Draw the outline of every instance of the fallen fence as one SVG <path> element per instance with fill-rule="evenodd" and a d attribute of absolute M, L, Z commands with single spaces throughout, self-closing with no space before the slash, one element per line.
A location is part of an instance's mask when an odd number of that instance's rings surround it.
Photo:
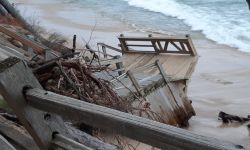
<path fill-rule="evenodd" d="M 162 149 L 179 150 L 227 150 L 250 149 L 250 148 L 218 140 L 218 139 L 202 136 L 185 130 L 133 115 L 108 108 L 92 104 L 67 97 L 43 90 L 38 82 L 25 62 L 17 58 L 12 57 L 0 62 L 0 92 L 17 115 L 19 119 L 41 149 L 49 149 L 51 145 L 58 146 L 58 142 L 66 145 L 66 147 L 72 147 L 76 149 L 92 149 L 72 140 L 72 137 L 67 130 L 60 116 L 66 116 L 75 119 L 80 119 L 87 124 L 110 132 L 114 132 L 119 134 Z"/>
<path fill-rule="evenodd" d="M 152 35 L 149 35 L 149 37 L 142 38 L 140 37 L 125 37 L 124 35 L 120 35 L 118 38 L 121 44 L 120 45 L 121 48 L 123 53 L 160 53 L 179 54 L 183 54 L 195 56 L 196 55 L 196 51 L 191 39 L 188 35 L 184 38 L 174 38 L 156 37 L 152 37 Z M 145 51 L 146 48 L 152 48 L 155 50 L 153 51 Z M 143 47 L 143 49 L 135 49 L 139 47 Z M 141 44 L 136 44 L 139 43 Z"/>

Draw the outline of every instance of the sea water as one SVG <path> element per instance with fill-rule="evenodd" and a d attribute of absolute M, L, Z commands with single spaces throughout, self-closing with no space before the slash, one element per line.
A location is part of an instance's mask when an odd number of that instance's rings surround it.
<path fill-rule="evenodd" d="M 63 4 L 67 7 L 77 8 L 78 12 L 86 8 L 91 9 L 100 14 L 108 18 L 111 18 L 131 26 L 143 32 L 153 32 L 169 34 L 188 34 L 203 33 L 207 38 L 215 41 L 221 44 L 226 44 L 233 47 L 239 48 L 241 51 L 250 52 L 250 11 L 245 0 L 49 0 L 40 0 L 41 3 L 55 2 Z M 74 16 L 63 13 L 60 15 L 68 19 L 77 18 L 77 12 Z"/>

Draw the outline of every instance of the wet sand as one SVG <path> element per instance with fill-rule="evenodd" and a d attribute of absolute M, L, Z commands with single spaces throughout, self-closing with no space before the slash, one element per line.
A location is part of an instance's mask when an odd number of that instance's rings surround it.
<path fill-rule="evenodd" d="M 193 105 L 197 115 L 190 120 L 190 126 L 188 130 L 204 135 L 218 138 L 222 140 L 229 141 L 240 144 L 249 144 L 250 142 L 249 132 L 246 125 L 241 125 L 233 124 L 229 126 L 222 126 L 221 122 L 217 118 L 219 112 L 224 111 L 228 113 L 246 117 L 250 113 L 249 109 L 250 103 L 250 54 L 241 52 L 234 48 L 224 45 L 217 44 L 214 42 L 205 38 L 202 34 L 198 36 L 193 37 L 194 44 L 199 55 L 199 60 L 189 85 L 188 92 L 189 98 L 193 101 Z M 142 33 L 125 24 L 96 14 L 91 10 L 82 10 L 82 22 L 73 19 L 69 20 L 57 15 L 57 11 L 62 11 L 63 7 L 59 6 L 55 7 L 47 4 L 43 4 L 37 5 L 29 0 L 15 0 L 23 3 L 35 5 L 42 14 L 40 17 L 43 22 L 43 26 L 52 30 L 56 30 L 60 32 L 70 39 L 76 33 L 78 37 L 78 45 L 80 48 L 83 43 L 82 38 L 88 39 L 93 28 L 96 18 L 98 21 L 96 28 L 91 39 L 91 43 L 94 48 L 96 42 L 103 42 L 117 47 L 118 43 L 117 36 L 122 33 L 126 35 L 138 35 L 147 36 L 148 33 Z"/>

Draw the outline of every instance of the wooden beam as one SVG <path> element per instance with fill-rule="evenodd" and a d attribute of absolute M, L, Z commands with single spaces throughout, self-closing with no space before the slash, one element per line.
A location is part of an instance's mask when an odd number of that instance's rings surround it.
<path fill-rule="evenodd" d="M 30 89 L 26 91 L 26 97 L 28 104 L 36 108 L 46 111 L 55 113 L 79 120 L 81 118 L 83 122 L 87 124 L 110 132 L 114 132 L 162 149 L 175 150 L 232 150 L 249 149 L 249 147 L 240 145 L 236 145 L 228 142 L 226 142 L 213 138 L 202 136 L 183 129 L 178 128 L 140 117 L 108 108 L 89 103 L 75 99 L 63 96 L 50 92 L 45 91 L 40 89 Z"/>
<path fill-rule="evenodd" d="M 97 43 L 97 45 L 103 46 L 107 48 L 115 51 L 118 52 L 122 53 L 122 50 L 109 45 L 102 43 Z"/>
<path fill-rule="evenodd" d="M 41 85 L 39 83 L 32 73 L 32 72 L 24 61 L 14 57 L 9 58 L 0 62 L 0 92 L 11 108 L 17 116 L 20 121 L 33 138 L 36 143 L 40 149 L 45 149 L 43 150 L 49 149 L 52 138 L 52 134 L 56 131 L 62 134 L 69 136 L 65 127 L 62 120 L 59 116 L 52 114 L 47 113 L 31 107 L 27 105 L 25 98 L 23 94 L 25 89 L 31 87 L 35 88 L 42 89 Z"/>
<path fill-rule="evenodd" d="M 187 38 L 179 38 L 173 37 L 175 38 L 171 37 L 118 37 L 119 40 L 126 41 L 150 41 L 154 40 L 159 41 L 168 41 L 181 42 L 185 42 L 189 39 Z"/>
<path fill-rule="evenodd" d="M 8 120 L 1 116 L 0 117 L 0 133 L 9 139 L 11 139 L 13 143 L 17 144 L 18 145 L 24 149 L 29 150 L 27 149 L 38 150 L 40 149 L 38 147 L 32 138 L 23 127 L 18 125 L 15 123 Z"/>
<path fill-rule="evenodd" d="M 1 32 L 19 41 L 25 45 L 26 45 L 31 48 L 39 54 L 43 54 L 45 49 L 49 49 L 44 46 L 35 42 L 36 41 L 31 40 L 27 38 L 22 35 L 10 30 L 5 27 L 1 25 L 0 26 L 0 32 Z"/>
<path fill-rule="evenodd" d="M 3 137 L 0 133 L 0 149 L 3 150 L 17 150 Z"/>
<path fill-rule="evenodd" d="M 104 60 L 100 60 L 100 64 L 103 65 L 113 64 L 122 63 L 122 59 L 120 56 L 119 58 L 109 59 Z M 91 64 L 95 65 L 99 65 L 99 61 L 97 61 L 99 60 L 95 61 Z"/>
<path fill-rule="evenodd" d="M 130 69 L 129 71 L 128 69 L 127 74 L 131 81 L 133 85 L 138 93 L 139 94 L 141 94 L 139 95 L 143 97 L 145 95 L 143 91 L 142 89 L 141 91 L 141 89 L 138 82 L 137 81 L 132 71 Z"/>

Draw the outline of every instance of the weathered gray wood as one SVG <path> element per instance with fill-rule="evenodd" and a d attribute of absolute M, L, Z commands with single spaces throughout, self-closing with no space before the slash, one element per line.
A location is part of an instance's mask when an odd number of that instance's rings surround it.
<path fill-rule="evenodd" d="M 231 150 L 250 149 L 250 147 L 245 146 L 241 146 L 226 142 L 213 138 L 202 136 L 183 129 L 181 129 L 157 122 L 147 119 L 132 115 L 108 108 L 92 104 L 75 99 L 63 96 L 50 92 L 45 91 L 40 89 L 31 89 L 26 92 L 26 97 L 29 105 L 39 109 L 67 116 L 73 118 L 78 119 L 82 118 L 82 121 L 87 124 L 105 130 L 123 135 L 151 145 L 160 148 L 164 149 L 177 150 Z"/>
<path fill-rule="evenodd" d="M 112 64 L 121 63 L 122 62 L 122 58 L 117 58 L 119 59 L 114 58 L 116 59 L 110 59 L 102 60 L 95 62 L 91 63 L 94 65 L 99 65 L 99 61 L 101 65 L 105 65 Z"/>
<path fill-rule="evenodd" d="M 93 150 L 93 149 L 86 146 L 75 141 L 64 136 L 60 134 L 54 134 L 54 139 L 53 137 L 52 143 L 57 147 L 64 148 L 62 149 L 69 150 Z"/>
<path fill-rule="evenodd" d="M 7 35 L 19 41 L 25 45 L 32 48 L 32 49 L 36 51 L 36 53 L 41 54 L 43 54 L 45 49 L 49 49 L 43 45 L 39 44 L 41 43 L 36 42 L 33 40 L 29 39 L 22 35 L 7 28 L 1 25 L 0 26 L 0 32 L 2 32 Z"/>
<path fill-rule="evenodd" d="M 129 53 L 133 52 L 140 53 L 164 53 L 183 54 L 196 55 L 196 51 L 192 43 L 192 41 L 190 37 L 181 38 L 177 38 L 167 37 L 166 38 L 162 37 L 128 37 L 120 36 L 119 39 L 123 52 Z M 135 50 L 128 48 L 132 46 L 133 47 L 153 47 L 154 49 L 154 51 L 147 51 Z M 150 44 L 128 44 L 129 40 L 131 43 L 131 41 L 136 42 L 134 41 L 145 42 L 150 42 Z M 171 50 L 167 49 L 169 48 L 169 44 L 174 45 L 172 46 L 176 48 L 176 51 Z M 163 45 L 160 43 L 163 42 L 165 43 L 164 48 Z M 187 44 L 187 50 L 186 48 L 183 43 Z M 176 44 L 179 43 L 180 45 L 180 46 Z"/>
<path fill-rule="evenodd" d="M 117 147 L 103 142 L 96 138 L 73 127 L 67 124 L 65 124 L 67 128 L 74 138 L 75 139 L 81 143 L 87 146 L 96 150 L 115 150 L 119 149 Z"/>
<path fill-rule="evenodd" d="M 27 106 L 25 98 L 23 94 L 25 87 L 30 87 L 42 89 L 41 85 L 39 83 L 33 75 L 31 71 L 25 62 L 15 57 L 11 57 L 1 62 L 0 63 L 0 92 L 9 105 L 15 113 L 24 126 L 33 138 L 40 148 L 45 150 L 49 148 L 52 137 L 52 133 L 56 131 L 62 134 L 69 136 L 61 118 L 59 116 L 47 113 L 31 107 Z"/>
<path fill-rule="evenodd" d="M 144 96 L 144 94 L 143 90 L 141 90 L 140 86 L 133 74 L 132 71 L 128 70 L 127 73 L 128 76 L 132 82 L 132 83 L 134 86 L 138 93 L 139 94 L 142 96 Z"/>
<path fill-rule="evenodd" d="M 3 150 L 17 150 L 3 137 L 0 133 L 0 149 Z"/>
<path fill-rule="evenodd" d="M 20 147 L 23 149 L 29 150 L 30 149 L 35 150 L 39 150 L 38 146 L 36 144 L 30 135 L 26 132 L 24 128 L 20 126 L 17 126 L 15 123 L 8 120 L 1 116 L 0 117 L 0 133 L 6 137 L 10 139 Z"/>
<path fill-rule="evenodd" d="M 123 66 L 123 62 L 121 61 L 122 62 L 117 62 L 116 65 L 116 69 L 118 70 L 124 68 Z M 124 72 L 124 70 L 120 70 L 122 71 L 118 71 L 118 75 L 122 75 Z M 122 56 L 118 55 L 113 58 L 115 59 L 121 59 L 121 57 Z"/>
<path fill-rule="evenodd" d="M 122 53 L 122 50 L 111 46 L 103 43 L 98 43 L 96 44 L 101 46 L 115 51 L 118 52 Z"/>

